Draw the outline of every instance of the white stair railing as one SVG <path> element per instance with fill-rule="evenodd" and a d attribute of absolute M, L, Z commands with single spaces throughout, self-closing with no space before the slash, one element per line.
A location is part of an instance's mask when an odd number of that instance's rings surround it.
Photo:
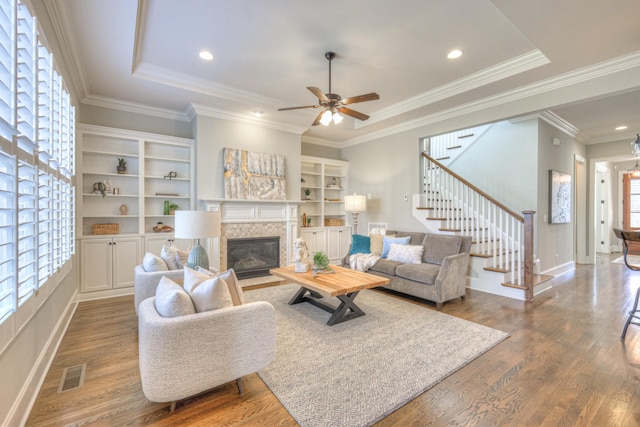
<path fill-rule="evenodd" d="M 528 288 L 527 280 L 532 281 L 532 264 L 527 269 L 526 264 L 528 250 L 532 254 L 533 248 L 531 243 L 530 248 L 525 247 L 525 242 L 532 241 L 532 237 L 527 241 L 525 237 L 525 231 L 533 233 L 532 224 L 527 226 L 526 216 L 534 212 L 526 212 L 521 216 L 468 182 L 428 154 L 423 153 L 426 163 L 426 175 L 427 189 L 424 200 L 429 211 L 428 217 L 441 219 L 442 223 L 440 230 L 472 237 L 474 244 L 473 253 L 489 258 L 490 264 L 489 269 L 506 272 L 510 276 L 509 283 Z"/>

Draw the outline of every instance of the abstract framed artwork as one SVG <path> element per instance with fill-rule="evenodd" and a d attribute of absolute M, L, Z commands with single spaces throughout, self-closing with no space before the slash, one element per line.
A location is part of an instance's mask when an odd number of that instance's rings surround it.
<path fill-rule="evenodd" d="M 556 224 L 571 223 L 571 188 L 572 184 L 571 175 L 549 169 L 549 224 Z"/>
<path fill-rule="evenodd" d="M 286 200 L 285 161 L 285 156 L 276 154 L 260 153 L 228 148 L 224 148 L 223 154 L 225 195 L 225 199 L 251 199 Z"/>

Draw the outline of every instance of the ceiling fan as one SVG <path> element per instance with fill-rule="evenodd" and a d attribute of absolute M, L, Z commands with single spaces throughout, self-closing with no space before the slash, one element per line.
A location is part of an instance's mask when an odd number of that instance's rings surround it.
<path fill-rule="evenodd" d="M 343 99 L 337 94 L 331 93 L 331 62 L 335 56 L 335 52 L 326 52 L 325 57 L 329 62 L 329 93 L 323 93 L 318 87 L 308 87 L 306 88 L 318 98 L 318 105 L 313 105 L 283 108 L 277 110 L 282 111 L 298 109 L 315 108 L 323 107 L 324 111 L 320 112 L 312 124 L 314 126 L 321 124 L 328 126 L 332 121 L 336 124 L 340 123 L 343 119 L 340 113 L 353 117 L 359 120 L 367 120 L 369 116 L 349 108 L 346 105 L 380 99 L 378 93 L 370 93 Z"/>

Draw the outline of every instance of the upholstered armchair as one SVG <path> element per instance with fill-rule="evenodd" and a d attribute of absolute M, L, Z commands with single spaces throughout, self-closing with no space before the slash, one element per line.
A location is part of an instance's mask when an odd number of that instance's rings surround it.
<path fill-rule="evenodd" d="M 144 300 L 150 297 L 155 296 L 157 288 L 161 278 L 165 276 L 178 283 L 182 283 L 184 274 L 182 269 L 161 271 L 147 272 L 142 265 L 137 265 L 134 270 L 134 302 L 136 313 L 137 315 L 140 303 Z"/>
<path fill-rule="evenodd" d="M 155 307 L 155 297 L 143 300 L 138 308 L 139 326 L 139 364 L 144 395 L 152 402 L 171 402 L 171 410 L 175 409 L 175 402 L 208 390 L 231 381 L 237 380 L 239 392 L 242 393 L 241 377 L 257 371 L 269 365 L 275 357 L 276 336 L 275 311 L 272 305 L 267 302 L 255 302 L 171 318 L 161 317 Z"/>

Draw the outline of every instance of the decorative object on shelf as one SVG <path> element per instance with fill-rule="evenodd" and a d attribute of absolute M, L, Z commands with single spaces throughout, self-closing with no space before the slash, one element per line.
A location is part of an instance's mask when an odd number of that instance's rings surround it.
<path fill-rule="evenodd" d="M 170 171 L 167 176 L 166 174 L 164 177 L 164 179 L 170 179 L 177 178 L 177 172 L 173 171 Z"/>
<path fill-rule="evenodd" d="M 353 234 L 357 234 L 358 222 L 358 216 L 360 212 L 366 211 L 366 195 L 358 195 L 355 193 L 352 195 L 347 195 L 344 197 L 345 207 L 345 211 L 352 213 L 353 229 Z"/>
<path fill-rule="evenodd" d="M 310 262 L 310 256 L 308 248 L 304 239 L 301 237 L 295 240 L 294 245 L 296 257 L 295 272 L 302 273 L 307 272 L 309 268 Z"/>
<path fill-rule="evenodd" d="M 193 239 L 197 240 L 189 255 L 187 266 L 194 269 L 199 266 L 205 269 L 209 269 L 209 260 L 206 252 L 200 244 L 200 238 L 210 238 L 219 237 L 220 233 L 220 213 L 216 211 L 201 211 L 180 210 L 176 212 L 175 225 L 176 226 L 175 233 L 175 238 Z"/>
<path fill-rule="evenodd" d="M 169 215 L 174 215 L 176 210 L 178 210 L 180 206 L 174 203 L 170 203 L 169 206 Z"/>
<path fill-rule="evenodd" d="M 312 272 L 314 276 L 319 273 L 336 273 L 329 266 L 330 261 L 327 255 L 320 251 L 315 253 L 313 257 L 313 262 L 314 266 Z"/>
<path fill-rule="evenodd" d="M 119 195 L 120 193 L 120 189 L 118 187 L 114 187 L 113 190 L 112 189 L 114 195 Z"/>
<path fill-rule="evenodd" d="M 174 193 L 160 192 L 156 192 L 155 195 L 158 196 L 173 196 L 178 197 L 179 195 L 179 193 Z"/>
<path fill-rule="evenodd" d="M 119 232 L 119 224 L 115 223 L 110 223 L 106 224 L 93 224 L 92 227 L 92 234 L 97 235 L 114 234 L 118 234 Z"/>
<path fill-rule="evenodd" d="M 120 214 L 123 216 L 127 215 L 128 209 L 128 208 L 125 204 L 121 204 L 119 210 L 120 210 Z"/>
<path fill-rule="evenodd" d="M 343 226 L 344 226 L 344 220 L 339 218 L 325 218 L 324 221 L 324 225 L 328 227 Z"/>
<path fill-rule="evenodd" d="M 156 232 L 173 232 L 174 230 L 174 228 L 168 225 L 164 225 L 163 222 L 158 222 L 157 225 L 152 227 L 153 231 Z"/>
<path fill-rule="evenodd" d="M 307 218 L 306 213 L 303 213 L 302 218 L 302 227 L 306 227 L 307 225 Z"/>
<path fill-rule="evenodd" d="M 311 217 L 307 217 L 306 219 L 307 223 L 307 227 L 311 227 L 312 218 Z"/>
<path fill-rule="evenodd" d="M 307 189 L 304 190 L 305 196 L 305 200 L 309 200 L 311 199 L 310 194 L 311 194 L 311 190 L 307 188 Z"/>
<path fill-rule="evenodd" d="M 102 182 L 97 182 L 92 185 L 93 190 L 92 193 L 99 192 L 101 193 L 103 198 L 106 197 L 106 187 L 104 183 Z"/>
<path fill-rule="evenodd" d="M 105 192 L 107 193 L 111 191 L 111 185 L 110 181 L 105 179 L 103 182 L 105 188 Z"/>
<path fill-rule="evenodd" d="M 127 161 L 123 158 L 117 158 L 118 162 L 117 169 L 117 173 L 120 174 L 126 174 L 127 172 L 127 166 L 126 168 Z"/>
<path fill-rule="evenodd" d="M 163 206 L 163 215 L 169 215 L 170 207 L 170 202 L 169 200 L 165 200 Z"/>
<path fill-rule="evenodd" d="M 301 178 L 301 182 L 303 185 L 306 181 L 304 178 Z"/>

